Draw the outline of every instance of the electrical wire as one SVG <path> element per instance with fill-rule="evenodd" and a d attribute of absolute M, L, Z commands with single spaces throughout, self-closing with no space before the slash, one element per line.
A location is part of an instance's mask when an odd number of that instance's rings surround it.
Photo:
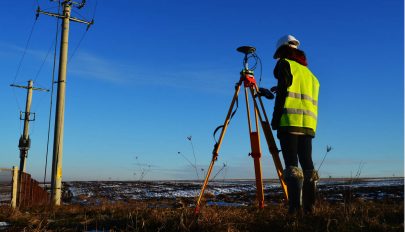
<path fill-rule="evenodd" d="M 96 0 L 96 1 L 93 11 L 92 19 L 96 18 L 95 17 L 96 12 L 98 3 L 98 0 Z"/>
<path fill-rule="evenodd" d="M 81 44 L 87 34 L 87 31 L 89 30 L 86 30 L 81 37 L 78 43 L 72 53 L 68 60 L 68 63 L 70 63 L 70 62 L 73 58 Z M 96 13 L 98 2 L 98 0 L 97 0 L 95 4 L 95 5 L 93 12 L 92 19 L 93 21 Z M 79 11 L 74 10 L 71 10 L 80 16 L 81 17 L 85 19 L 87 18 L 83 16 L 78 12 Z"/>
<path fill-rule="evenodd" d="M 15 84 L 18 76 L 20 72 L 22 64 L 29 46 L 32 37 L 33 31 L 34 31 L 37 20 L 35 20 L 33 24 L 29 33 L 29 35 L 24 49 L 23 54 L 21 58 L 17 67 L 17 69 L 13 80 L 13 84 Z M 17 95 L 14 88 L 13 89 L 13 94 L 15 98 L 15 100 L 17 104 L 19 111 L 22 111 L 22 109 L 19 102 Z M 21 127 L 20 129 L 20 135 L 21 133 Z"/>
<path fill-rule="evenodd" d="M 76 53 L 76 52 L 80 46 L 85 37 L 87 33 L 87 29 L 83 34 L 81 38 L 73 51 L 71 56 L 69 58 L 67 62 L 69 64 L 73 58 Z"/>
<path fill-rule="evenodd" d="M 54 44 L 53 42 L 48 50 L 46 55 L 41 65 L 40 66 L 40 67 L 33 81 L 35 83 L 40 73 L 41 72 L 44 65 L 50 53 L 50 52 L 54 46 Z"/>
<path fill-rule="evenodd" d="M 22 63 L 24 59 L 26 52 L 30 43 L 33 32 L 36 24 L 37 20 L 35 20 L 31 28 L 28 39 L 26 43 L 25 48 L 23 52 L 23 54 L 19 62 L 16 73 L 14 77 L 13 83 L 15 83 L 16 80 L 19 73 L 21 69 Z"/>
<path fill-rule="evenodd" d="M 47 168 L 49 150 L 50 134 L 51 123 L 52 111 L 53 102 L 54 86 L 55 74 L 56 66 L 57 46 L 59 30 L 59 18 L 56 18 L 56 28 L 54 52 L 53 67 L 52 74 L 51 87 L 50 102 L 50 106 L 48 122 L 47 140 L 46 149 L 45 165 L 44 172 L 44 179 L 43 183 L 45 187 L 46 180 Z M 58 5 L 58 14 L 60 14 L 60 5 L 61 7 L 60 0 L 59 0 Z"/>
<path fill-rule="evenodd" d="M 37 99 L 36 101 L 32 103 L 31 110 L 31 112 L 36 112 L 38 108 L 42 103 L 43 102 L 45 97 L 44 96 L 43 94 L 42 96 L 38 97 L 38 101 Z M 42 88 L 41 85 L 36 85 L 36 87 L 38 87 Z"/>
<path fill-rule="evenodd" d="M 72 12 L 80 16 L 81 17 L 83 17 L 81 18 L 87 21 L 89 20 L 84 16 L 81 14 L 76 10 L 72 8 Z"/>

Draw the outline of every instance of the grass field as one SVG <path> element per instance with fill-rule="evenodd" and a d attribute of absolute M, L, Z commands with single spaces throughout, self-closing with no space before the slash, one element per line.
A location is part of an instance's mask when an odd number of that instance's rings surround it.
<path fill-rule="evenodd" d="M 53 210 L 48 208 L 36 208 L 21 210 L 14 210 L 4 206 L 0 208 L 0 222 L 8 222 L 9 226 L 2 228 L 8 231 L 404 231 L 404 209 L 403 201 L 367 202 L 356 200 L 352 202 L 338 203 L 331 203 L 324 201 L 318 201 L 316 210 L 310 215 L 304 215 L 288 216 L 285 204 L 273 204 L 268 206 L 262 211 L 253 206 L 243 207 L 224 207 L 210 206 L 203 207 L 199 215 L 195 217 L 193 208 L 167 201 L 152 200 L 150 201 L 104 203 L 96 206 L 66 205 Z M 162 205 L 167 205 L 173 207 L 159 207 Z"/>
<path fill-rule="evenodd" d="M 381 178 L 383 179 L 347 180 L 323 180 L 318 186 L 318 199 L 315 211 L 309 215 L 288 215 L 282 191 L 277 182 L 269 181 L 265 183 L 265 209 L 259 211 L 256 206 L 254 181 L 241 181 L 229 180 L 224 182 L 212 183 L 203 200 L 199 216 L 194 214 L 195 197 L 199 190 L 201 183 L 188 181 L 182 182 L 77 182 L 65 183 L 63 187 L 63 206 L 52 209 L 47 207 L 37 207 L 14 210 L 7 206 L 0 206 L 0 231 L 306 231 L 404 231 L 404 191 L 403 178 Z"/>

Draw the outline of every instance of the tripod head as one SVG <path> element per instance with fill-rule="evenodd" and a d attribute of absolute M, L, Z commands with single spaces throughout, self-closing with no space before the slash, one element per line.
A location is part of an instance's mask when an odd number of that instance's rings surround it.
<path fill-rule="evenodd" d="M 238 47 L 237 50 L 237 51 L 245 54 L 246 57 L 248 54 L 255 53 L 256 49 L 256 48 L 249 46 L 240 46 L 242 47 Z"/>
<path fill-rule="evenodd" d="M 249 75 L 245 76 L 244 75 L 245 86 L 250 84 L 248 83 L 256 83 L 253 76 L 253 70 L 255 69 L 256 65 L 256 63 L 250 70 L 249 67 L 248 63 L 248 59 L 252 57 L 258 61 L 261 63 L 260 59 L 255 52 L 256 52 L 256 48 L 251 46 L 241 46 L 236 49 L 237 51 L 242 53 L 245 55 L 243 60 L 244 70 L 242 70 L 241 75 L 249 74 Z M 274 95 L 271 90 L 269 90 L 264 88 L 260 88 L 256 92 L 260 95 L 258 96 L 263 96 L 268 99 L 274 99 Z M 252 79 L 249 78 L 251 74 Z"/>
<path fill-rule="evenodd" d="M 245 54 L 243 62 L 245 70 L 249 70 L 248 63 L 248 55 L 250 54 L 254 54 L 256 50 L 256 48 L 251 46 L 241 46 L 236 49 L 237 51 L 242 53 Z"/>

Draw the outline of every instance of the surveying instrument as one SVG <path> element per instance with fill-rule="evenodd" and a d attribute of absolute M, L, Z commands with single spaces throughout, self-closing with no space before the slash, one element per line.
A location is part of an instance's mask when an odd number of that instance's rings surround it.
<path fill-rule="evenodd" d="M 254 77 L 253 69 L 249 69 L 248 61 L 250 57 L 257 57 L 256 53 L 256 48 L 249 46 L 243 46 L 236 49 L 238 51 L 244 54 L 243 64 L 244 68 L 240 73 L 240 78 L 235 87 L 235 92 L 230 106 L 224 123 L 215 130 L 214 137 L 217 130 L 222 129 L 218 140 L 215 144 L 212 154 L 212 158 L 200 193 L 196 203 L 195 214 L 199 213 L 200 209 L 200 204 L 209 180 L 214 164 L 218 157 L 219 151 L 226 131 L 231 119 L 237 110 L 233 111 L 235 103 L 238 104 L 238 96 L 243 83 L 244 88 L 247 114 L 247 115 L 251 148 L 251 153 L 248 154 L 253 158 L 257 192 L 256 197 L 258 202 L 258 206 L 260 209 L 264 208 L 264 195 L 262 173 L 260 160 L 261 156 L 260 140 L 259 121 L 264 133 L 268 146 L 270 152 L 272 156 L 285 198 L 288 201 L 287 187 L 283 175 L 283 168 L 279 156 L 279 151 L 275 142 L 267 115 L 261 97 L 262 93 L 260 93 L 258 85 Z M 251 110 L 249 104 L 249 91 L 253 101 L 254 127 L 252 127 Z"/>

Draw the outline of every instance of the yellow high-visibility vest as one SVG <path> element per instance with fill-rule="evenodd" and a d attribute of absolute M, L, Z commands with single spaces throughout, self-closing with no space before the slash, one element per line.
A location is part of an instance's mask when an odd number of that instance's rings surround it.
<path fill-rule="evenodd" d="M 307 128 L 311 128 L 315 133 L 317 124 L 319 86 L 320 86 L 318 79 L 314 75 L 307 67 L 300 64 L 293 60 L 285 59 L 290 65 L 291 73 L 293 77 L 292 85 L 287 88 L 287 94 L 281 119 L 280 126 L 290 126 Z"/>

